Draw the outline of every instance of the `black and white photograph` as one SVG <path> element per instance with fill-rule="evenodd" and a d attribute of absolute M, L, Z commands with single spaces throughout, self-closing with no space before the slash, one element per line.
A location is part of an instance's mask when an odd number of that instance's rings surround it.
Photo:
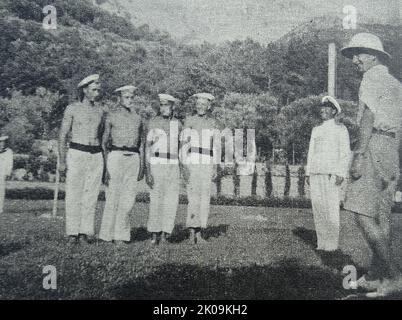
<path fill-rule="evenodd" d="M 402 300 L 402 131 L 402 0 L 0 0 L 0 300 L 109 300 L 152 301 L 147 310 L 148 316 L 248 315 L 252 301 L 303 300 Z"/>

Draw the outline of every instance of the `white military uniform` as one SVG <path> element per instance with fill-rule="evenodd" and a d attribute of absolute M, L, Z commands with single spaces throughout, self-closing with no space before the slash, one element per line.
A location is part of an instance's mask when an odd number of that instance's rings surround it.
<path fill-rule="evenodd" d="M 140 161 L 139 150 L 132 150 L 132 148 L 121 148 L 112 146 L 112 150 L 108 155 L 107 166 L 110 177 L 109 185 L 106 192 L 106 202 L 100 231 L 99 238 L 106 241 L 116 240 L 125 241 L 130 241 L 130 227 L 129 214 L 134 205 L 138 186 L 137 178 L 140 166 Z M 110 117 L 114 117 L 113 122 L 119 124 L 119 126 L 114 126 L 112 130 L 118 130 L 117 135 L 120 136 L 138 137 L 134 144 L 138 146 L 140 135 L 138 128 L 141 126 L 141 117 L 133 111 L 125 113 L 118 112 L 110 114 Z"/>
<path fill-rule="evenodd" d="M 203 130 L 214 130 L 216 127 L 214 120 L 206 117 L 202 117 L 195 115 L 186 119 L 183 134 L 189 129 L 194 130 L 194 136 L 191 134 L 190 144 L 191 148 L 186 160 L 190 175 L 187 187 L 188 205 L 188 209 L 186 225 L 189 228 L 206 228 L 210 210 L 211 181 L 214 171 L 214 165 L 212 136 L 203 135 Z"/>
<path fill-rule="evenodd" d="M 95 214 L 96 206 L 100 189 L 104 165 L 101 146 L 89 146 L 74 142 L 70 142 L 69 149 L 67 153 L 66 194 L 66 234 L 69 236 L 76 236 L 82 234 L 91 236 L 95 234 Z M 105 112 L 102 109 L 95 109 L 99 114 L 92 116 L 94 112 L 85 110 L 86 106 L 79 102 L 68 106 L 65 112 L 65 116 L 70 112 L 73 116 L 75 111 L 81 112 L 79 117 L 74 118 L 74 121 L 81 125 L 75 127 L 73 122 L 72 132 L 72 136 L 78 139 L 82 136 L 85 138 L 89 130 L 98 130 L 99 126 L 90 126 L 92 120 L 97 119 Z M 99 80 L 99 75 L 92 75 L 80 81 L 79 88 Z"/>
<path fill-rule="evenodd" d="M 151 169 L 151 173 L 154 179 L 154 185 L 150 192 L 150 209 L 147 230 L 153 233 L 163 232 L 171 234 L 173 229 L 179 201 L 180 174 L 178 158 L 178 139 L 181 126 L 179 121 L 174 119 L 164 119 L 160 115 L 150 121 L 147 141 L 152 142 L 150 163 Z"/>
<path fill-rule="evenodd" d="M 103 157 L 101 151 L 93 153 L 78 150 L 70 148 L 68 151 L 67 158 L 66 191 L 66 231 L 67 235 L 77 235 L 81 234 L 90 235 L 94 235 L 94 226 L 96 206 L 100 189 L 103 170 Z"/>
<path fill-rule="evenodd" d="M 340 186 L 335 185 L 336 175 L 347 179 L 351 151 L 348 130 L 344 125 L 338 125 L 333 118 L 314 128 L 311 135 L 306 172 L 306 176 L 310 176 L 310 191 L 315 225 L 317 236 L 317 249 L 331 251 L 338 249 L 339 241 L 340 217 L 339 219 L 340 191 Z"/>
<path fill-rule="evenodd" d="M 8 148 L 1 152 L 0 153 L 0 213 L 3 213 L 5 195 L 6 183 L 6 177 L 10 175 L 11 175 L 13 166 L 13 153 L 11 149 Z"/>

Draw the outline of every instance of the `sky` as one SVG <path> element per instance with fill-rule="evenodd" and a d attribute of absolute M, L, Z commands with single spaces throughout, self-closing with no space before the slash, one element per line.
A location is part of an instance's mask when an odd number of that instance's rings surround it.
<path fill-rule="evenodd" d="M 104 8 L 130 17 L 136 25 L 146 23 L 152 28 L 168 31 L 176 38 L 191 43 L 199 43 L 205 41 L 216 43 L 237 39 L 242 40 L 248 37 L 261 42 L 265 43 L 278 39 L 296 26 L 315 17 L 326 15 L 344 17 L 343 8 L 347 5 L 352 5 L 356 8 L 357 16 L 357 23 L 367 22 L 386 23 L 402 23 L 402 0 L 331 0 L 327 1 L 321 0 L 97 0 Z"/>

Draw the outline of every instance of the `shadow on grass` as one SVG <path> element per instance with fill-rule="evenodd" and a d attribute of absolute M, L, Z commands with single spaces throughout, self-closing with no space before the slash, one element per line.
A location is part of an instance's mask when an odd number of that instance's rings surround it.
<path fill-rule="evenodd" d="M 229 225 L 225 225 L 221 224 L 223 225 L 214 226 L 210 226 L 208 227 L 204 230 L 202 232 L 203 237 L 207 240 L 211 238 L 217 238 L 227 233 L 227 232 Z M 176 225 L 171 237 L 170 238 L 170 242 L 175 243 L 180 243 L 188 239 L 189 235 L 189 230 L 184 225 L 180 224 L 181 225 Z"/>
<path fill-rule="evenodd" d="M 172 243 L 179 243 L 183 242 L 188 239 L 189 235 L 188 229 L 184 225 L 180 224 L 176 225 L 172 234 L 169 241 Z M 205 239 L 213 238 L 217 238 L 222 235 L 226 234 L 229 226 L 227 225 L 219 225 L 217 226 L 211 226 L 203 231 L 203 235 Z M 142 227 L 131 230 L 131 238 L 133 242 L 141 242 L 146 241 L 151 238 L 151 234 L 147 230 L 145 227 Z"/>
<path fill-rule="evenodd" d="M 342 271 L 345 266 L 350 265 L 356 265 L 351 256 L 343 253 L 340 249 L 334 252 L 326 252 L 322 250 L 315 250 L 317 245 L 317 241 L 316 232 L 313 230 L 306 229 L 306 228 L 299 227 L 292 230 L 293 234 L 299 238 L 308 245 L 311 249 L 315 251 L 320 258 L 323 264 L 331 268 L 338 269 L 336 270 Z"/>
<path fill-rule="evenodd" d="M 136 228 L 131 230 L 131 241 L 134 242 L 142 242 L 147 240 L 151 238 L 151 234 L 149 233 L 145 227 L 139 227 L 141 228 Z"/>
<path fill-rule="evenodd" d="M 8 244 L 0 244 L 0 258 L 23 249 L 25 246 L 24 244 L 18 243 L 10 243 Z"/>
<path fill-rule="evenodd" d="M 160 266 L 152 273 L 135 281 L 112 289 L 108 294 L 113 299 L 244 299 L 248 300 L 283 299 L 339 299 L 349 294 L 342 287 L 342 276 L 336 275 L 325 269 L 313 266 L 302 266 L 294 259 L 285 260 L 274 266 L 260 266 L 254 265 L 240 268 L 208 267 L 203 267 L 195 265 L 187 265 L 169 264 Z"/>
<path fill-rule="evenodd" d="M 302 227 L 298 227 L 292 230 L 293 234 L 299 238 L 304 242 L 310 247 L 313 249 L 315 249 L 317 245 L 317 240 L 316 233 L 314 230 L 310 230 Z"/>

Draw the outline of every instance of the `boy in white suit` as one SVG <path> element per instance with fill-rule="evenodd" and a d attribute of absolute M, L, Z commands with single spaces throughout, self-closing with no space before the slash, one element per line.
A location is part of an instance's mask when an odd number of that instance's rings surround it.
<path fill-rule="evenodd" d="M 11 175 L 13 166 L 13 153 L 11 149 L 7 147 L 7 144 L 8 136 L 1 136 L 0 139 L 0 214 L 3 213 L 5 194 L 6 181 L 6 177 Z"/>
<path fill-rule="evenodd" d="M 317 236 L 317 250 L 332 251 L 337 250 L 339 245 L 340 214 L 340 186 L 347 177 L 350 155 L 350 143 L 348 129 L 342 124 L 337 124 L 334 117 L 342 111 L 338 103 L 333 97 L 326 96 L 322 99 L 321 112 L 322 124 L 313 128 L 309 148 L 306 172 L 307 178 L 307 183 L 310 184 L 310 190 L 314 220 Z"/>

